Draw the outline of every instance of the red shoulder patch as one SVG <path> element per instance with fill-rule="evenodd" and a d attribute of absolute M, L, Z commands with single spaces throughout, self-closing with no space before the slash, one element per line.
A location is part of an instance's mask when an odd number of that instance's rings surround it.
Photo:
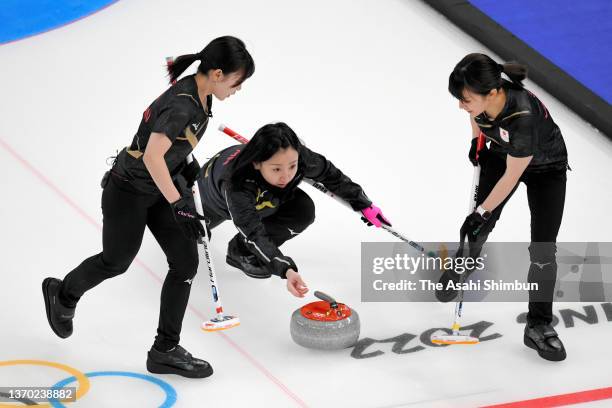
<path fill-rule="evenodd" d="M 150 107 L 146 109 L 143 114 L 144 121 L 147 122 L 149 121 L 151 114 L 151 109 Z"/>

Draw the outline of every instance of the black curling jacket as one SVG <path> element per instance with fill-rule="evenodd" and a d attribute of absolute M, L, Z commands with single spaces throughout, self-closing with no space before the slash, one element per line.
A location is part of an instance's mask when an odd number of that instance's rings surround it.
<path fill-rule="evenodd" d="M 278 188 L 267 183 L 255 168 L 247 179 L 234 186 L 229 180 L 233 168 L 232 163 L 244 145 L 238 145 L 224 149 L 207 162 L 202 168 L 202 177 L 199 182 L 202 201 L 206 209 L 215 218 L 232 219 L 249 250 L 261 261 L 268 266 L 272 273 L 286 279 L 287 269 L 298 269 L 292 258 L 284 255 L 268 236 L 261 219 L 271 215 L 285 202 L 291 199 L 295 190 L 305 177 L 321 183 L 337 196 L 345 200 L 357 211 L 368 207 L 372 204 L 361 187 L 344 174 L 322 155 L 304 147 L 299 157 L 297 174 L 285 188 Z"/>
<path fill-rule="evenodd" d="M 534 94 L 523 88 L 518 87 L 504 80 L 504 88 L 506 92 L 506 103 L 499 115 L 494 119 L 488 118 L 485 112 L 475 117 L 476 122 L 482 132 L 491 143 L 491 152 L 500 156 L 505 160 L 506 155 L 517 157 L 534 156 L 524 172 L 533 173 L 567 169 L 568 163 L 568 157 L 565 143 L 559 128 L 553 120 L 548 110 L 544 105 Z"/>
<path fill-rule="evenodd" d="M 184 167 L 186 158 L 196 146 L 203 136 L 212 113 L 212 95 L 207 97 L 207 106 L 202 106 L 199 96 L 194 74 L 180 80 L 174 85 L 169 88 L 152 103 L 145 111 L 137 131 L 130 146 L 123 149 L 117 156 L 113 172 L 132 184 L 139 191 L 150 194 L 161 194 L 150 175 L 144 163 L 143 158 L 151 133 L 156 132 L 165 134 L 172 143 L 164 158 L 172 179 L 176 179 Z"/>

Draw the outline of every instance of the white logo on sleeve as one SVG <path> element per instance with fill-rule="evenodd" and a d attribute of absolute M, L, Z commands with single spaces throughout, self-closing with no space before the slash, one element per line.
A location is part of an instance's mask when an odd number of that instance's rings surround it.
<path fill-rule="evenodd" d="M 300 232 L 296 232 L 290 228 L 287 228 L 290 233 L 290 236 L 298 235 L 299 233 Z"/>
<path fill-rule="evenodd" d="M 509 132 L 506 130 L 500 127 L 500 136 L 503 141 L 507 143 L 509 143 Z"/>
<path fill-rule="evenodd" d="M 188 283 L 190 286 L 192 283 L 193 279 L 187 279 L 189 280 L 185 280 L 184 283 Z"/>
<path fill-rule="evenodd" d="M 192 123 L 192 125 L 194 129 L 194 131 L 196 131 L 197 132 L 200 125 L 200 123 Z"/>

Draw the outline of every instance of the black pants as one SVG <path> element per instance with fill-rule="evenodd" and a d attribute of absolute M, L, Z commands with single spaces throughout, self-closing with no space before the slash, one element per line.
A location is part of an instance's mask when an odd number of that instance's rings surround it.
<path fill-rule="evenodd" d="M 285 242 L 302 232 L 311 224 L 315 221 L 315 205 L 311 198 L 302 190 L 298 188 L 294 192 L 292 198 L 273 209 L 267 209 L 266 216 L 261 218 L 268 236 L 276 246 L 280 246 Z M 216 216 L 211 216 L 215 213 L 207 208 L 205 203 L 203 203 L 204 211 L 208 226 L 211 230 L 227 219 Z M 239 233 L 234 238 L 239 242 L 242 248 L 247 251 L 246 247 L 242 246 L 243 239 Z"/>
<path fill-rule="evenodd" d="M 191 282 L 197 272 L 198 256 L 196 242 L 186 238 L 174 220 L 171 207 L 162 195 L 141 194 L 128 183 L 112 175 L 102 193 L 103 229 L 103 251 L 85 260 L 65 277 L 60 293 L 60 300 L 68 305 L 75 305 L 84 293 L 107 279 L 125 273 L 140 249 L 145 228 L 148 227 L 166 255 L 169 267 L 169 271 L 162 286 L 160 312 L 155 347 L 162 351 L 170 349 L 178 344 L 183 320 L 191 288 Z"/>
<path fill-rule="evenodd" d="M 566 190 L 566 169 L 535 173 L 524 173 L 520 180 L 526 185 L 528 201 L 531 217 L 531 243 L 529 249 L 531 262 L 528 274 L 528 283 L 538 283 L 539 291 L 529 291 L 529 311 L 526 319 L 531 324 L 548 323 L 552 322 L 552 304 L 557 271 L 556 254 L 556 241 L 563 214 Z M 506 161 L 490 152 L 482 166 L 477 203 L 482 204 L 506 170 Z M 476 257 L 500 216 L 504 206 L 516 190 L 516 187 L 509 196 L 492 212 L 492 216 L 482 229 L 476 242 L 470 244 L 470 255 Z"/>

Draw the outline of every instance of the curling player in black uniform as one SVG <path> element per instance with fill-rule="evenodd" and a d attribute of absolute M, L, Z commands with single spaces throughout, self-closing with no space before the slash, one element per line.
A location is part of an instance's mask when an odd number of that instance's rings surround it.
<path fill-rule="evenodd" d="M 527 322 L 524 332 L 524 344 L 537 351 L 542 358 L 553 361 L 566 359 L 566 349 L 551 324 L 553 319 L 552 308 L 557 269 L 556 254 L 556 239 L 562 220 L 566 190 L 567 150 L 561 133 L 547 108 L 535 95 L 523 87 L 522 81 L 526 78 L 527 67 L 516 63 L 499 64 L 486 55 L 475 53 L 466 56 L 455 67 L 449 78 L 449 91 L 459 102 L 459 107 L 469 113 L 472 132 L 472 142 L 468 157 L 473 165 L 481 164 L 481 175 L 476 210 L 466 218 L 461 228 L 461 234 L 467 235 L 471 257 L 477 257 L 499 218 L 505 205 L 521 181 L 526 185 L 528 202 L 531 215 L 531 242 L 529 249 L 531 262 L 528 272 L 528 283 L 538 283 L 538 291 L 530 290 Z M 476 162 L 476 142 L 481 131 L 491 147 L 481 149 Z M 452 290 L 436 291 L 437 298 L 442 301 L 450 301 L 458 294 Z M 458 275 L 448 270 L 440 280 L 445 284 L 449 279 L 458 280 Z M 510 80 L 502 78 L 504 73 Z"/>

